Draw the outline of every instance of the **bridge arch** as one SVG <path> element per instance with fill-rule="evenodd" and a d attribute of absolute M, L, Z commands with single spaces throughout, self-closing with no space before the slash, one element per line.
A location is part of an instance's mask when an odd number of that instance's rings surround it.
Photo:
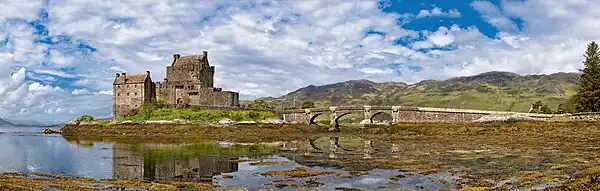
<path fill-rule="evenodd" d="M 363 111 L 341 111 L 340 114 L 334 113 L 331 117 L 331 126 L 329 130 L 331 131 L 338 132 L 340 131 L 339 124 L 339 120 L 343 117 L 350 114 L 360 114 L 358 115 L 362 117 L 363 115 Z"/>
<path fill-rule="evenodd" d="M 335 121 L 336 125 L 337 124 L 339 119 L 349 114 L 352 114 L 352 112 L 345 112 L 341 114 L 336 116 Z"/>
<path fill-rule="evenodd" d="M 390 123 L 393 122 L 393 116 L 391 111 L 378 111 L 376 112 L 375 112 L 369 117 L 369 121 L 370 123 L 374 123 L 374 119 L 376 119 L 376 117 L 384 117 L 388 119 Z"/>
<path fill-rule="evenodd" d="M 320 113 L 316 113 L 311 116 L 310 115 L 309 124 L 317 124 L 315 120 L 316 120 L 317 117 L 325 113 L 321 112 L 318 112 Z"/>

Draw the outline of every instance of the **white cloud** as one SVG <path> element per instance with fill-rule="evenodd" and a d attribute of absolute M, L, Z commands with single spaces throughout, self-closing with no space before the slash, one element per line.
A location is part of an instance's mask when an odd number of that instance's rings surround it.
<path fill-rule="evenodd" d="M 33 20 L 37 17 L 36 15 L 41 7 L 43 0 L 32 0 L 30 1 L 4 1 L 0 2 L 3 6 L 0 6 L 0 23 L 4 22 L 8 19 L 18 19 Z"/>
<path fill-rule="evenodd" d="M 310 84 L 317 85 L 367 77 L 376 81 L 402 81 L 410 83 L 426 79 L 444 79 L 450 77 L 475 74 L 492 70 L 501 70 L 527 74 L 548 73 L 561 71 L 572 72 L 582 67 L 582 53 L 587 43 L 600 38 L 600 25 L 593 24 L 600 18 L 597 1 L 584 0 L 576 1 L 543 0 L 503 1 L 500 6 L 486 1 L 475 1 L 470 5 L 481 13 L 483 20 L 499 30 L 498 34 L 487 36 L 475 26 L 468 25 L 438 26 L 432 31 L 415 31 L 402 25 L 416 18 L 435 17 L 455 18 L 462 16 L 458 9 L 439 9 L 423 10 L 416 15 L 405 13 L 383 13 L 376 1 L 289 1 L 254 4 L 250 1 L 234 2 L 219 0 L 198 2 L 193 0 L 171 1 L 81 1 L 60 0 L 47 2 L 48 19 L 42 23 L 48 30 L 53 44 L 36 43 L 38 31 L 28 22 L 35 20 L 42 4 L 5 1 L 0 8 L 0 43 L 7 41 L 5 46 L 0 46 L 0 82 L 7 85 L 0 86 L 0 117 L 37 116 L 48 119 L 63 119 L 95 111 L 100 115 L 108 115 L 111 109 L 112 87 L 115 73 L 142 73 L 149 69 L 155 82 L 164 78 L 166 66 L 170 64 L 172 54 L 190 55 L 208 51 L 211 64 L 216 66 L 215 84 L 223 89 L 240 91 L 242 97 L 277 96 Z M 96 51 L 80 51 L 78 42 L 94 47 Z M 376 31 L 380 33 L 366 35 L 366 31 Z M 11 10 L 20 10 L 14 13 L 6 14 Z M 39 82 L 26 82 L 25 78 Z M 59 37 L 69 37 L 61 41 Z"/>
<path fill-rule="evenodd" d="M 76 89 L 72 91 L 71 94 L 76 95 L 86 95 L 92 93 L 90 92 L 86 89 Z"/>
<path fill-rule="evenodd" d="M 518 25 L 514 22 L 501 11 L 499 7 L 492 3 L 488 1 L 484 1 L 478 0 L 479 1 L 474 1 L 470 4 L 474 9 L 481 13 L 484 20 L 501 31 L 506 32 L 514 33 L 519 31 Z"/>
<path fill-rule="evenodd" d="M 438 17 L 455 18 L 459 18 L 462 16 L 458 9 L 451 9 L 445 12 L 440 8 L 436 7 L 432 8 L 434 9 L 428 10 L 420 10 L 418 14 L 416 16 L 417 19 L 429 17 Z"/>
<path fill-rule="evenodd" d="M 363 69 L 358 69 L 362 72 L 368 74 L 389 74 L 393 73 L 393 70 L 389 69 L 370 68 L 361 68 Z"/>

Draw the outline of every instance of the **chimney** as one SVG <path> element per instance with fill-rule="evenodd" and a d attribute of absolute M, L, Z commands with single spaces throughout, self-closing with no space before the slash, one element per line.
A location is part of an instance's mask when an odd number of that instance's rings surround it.
<path fill-rule="evenodd" d="M 180 55 L 178 54 L 174 54 L 173 56 L 174 60 L 176 60 L 180 58 Z"/>
<path fill-rule="evenodd" d="M 149 75 L 150 75 L 150 71 L 146 71 L 146 74 Z"/>
<path fill-rule="evenodd" d="M 206 60 L 208 52 L 207 51 L 203 51 L 203 56 Z"/>
<path fill-rule="evenodd" d="M 121 73 L 122 77 L 123 76 L 125 82 L 127 80 L 126 75 L 126 73 Z"/>
<path fill-rule="evenodd" d="M 164 78 L 164 81 L 165 83 L 168 82 L 168 78 Z"/>
<path fill-rule="evenodd" d="M 116 73 L 116 77 L 119 77 L 121 75 L 118 73 Z"/>

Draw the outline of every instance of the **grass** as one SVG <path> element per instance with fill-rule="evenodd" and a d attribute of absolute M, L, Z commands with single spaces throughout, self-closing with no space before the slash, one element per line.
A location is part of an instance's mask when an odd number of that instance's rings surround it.
<path fill-rule="evenodd" d="M 259 111 L 238 111 L 210 110 L 206 110 L 191 108 L 158 108 L 150 109 L 142 108 L 139 112 L 134 115 L 126 117 L 124 120 L 128 120 L 136 122 L 151 120 L 185 120 L 195 122 L 206 122 L 213 123 L 225 118 L 237 121 L 260 121 L 272 118 L 279 118 L 279 115 L 273 112 Z"/>
<path fill-rule="evenodd" d="M 299 140 L 309 138 L 317 139 L 327 133 L 329 127 L 322 127 L 303 125 L 288 125 L 284 124 L 280 125 L 269 124 L 237 125 L 233 128 L 227 127 L 218 127 L 207 125 L 173 125 L 175 124 L 159 125 L 129 124 L 121 124 L 117 125 L 101 125 L 67 126 L 61 129 L 62 135 L 69 141 L 76 142 L 79 140 L 87 140 L 109 142 L 116 142 L 137 143 L 141 142 L 154 143 L 163 143 L 167 142 L 180 143 L 195 143 L 204 141 L 221 140 L 226 140 L 252 142 Z"/>
<path fill-rule="evenodd" d="M 209 183 L 180 182 L 176 181 L 167 181 L 148 183 L 140 181 L 118 180 L 99 180 L 58 175 L 39 173 L 31 174 L 42 178 L 34 178 L 27 174 L 17 173 L 2 173 L 0 176 L 0 190 L 4 191 L 5 190 L 9 191 L 18 190 L 29 191 L 42 190 L 50 188 L 57 188 L 64 191 L 88 191 L 101 190 L 108 186 L 114 186 L 121 190 L 157 190 L 164 191 L 187 190 L 215 190 L 219 188 Z"/>

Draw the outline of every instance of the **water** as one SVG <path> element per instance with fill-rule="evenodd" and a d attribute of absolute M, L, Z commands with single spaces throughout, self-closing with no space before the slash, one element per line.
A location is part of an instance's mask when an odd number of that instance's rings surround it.
<path fill-rule="evenodd" d="M 381 169 L 362 165 L 358 167 L 360 174 L 349 175 L 355 171 L 343 170 L 339 162 L 358 161 L 381 157 L 379 153 L 387 148 L 373 149 L 371 141 L 344 139 L 333 137 L 324 137 L 314 141 L 305 140 L 241 146 L 227 142 L 210 142 L 190 144 L 169 144 L 147 143 L 130 144 L 94 142 L 82 140 L 68 140 L 59 135 L 46 135 L 39 133 L 45 128 L 31 127 L 0 127 L 0 172 L 30 172 L 54 173 L 101 179 L 121 179 L 150 181 L 157 180 L 173 180 L 199 182 L 210 182 L 226 188 L 245 188 L 251 190 L 271 189 L 296 190 L 300 187 L 321 190 L 334 190 L 344 188 L 391 190 L 432 190 L 453 188 L 459 178 L 455 175 L 444 172 L 422 175 L 397 169 Z M 299 168 L 306 169 L 306 172 L 326 172 L 330 174 L 304 177 L 292 177 L 285 175 L 260 175 L 263 173 L 294 170 Z"/>

